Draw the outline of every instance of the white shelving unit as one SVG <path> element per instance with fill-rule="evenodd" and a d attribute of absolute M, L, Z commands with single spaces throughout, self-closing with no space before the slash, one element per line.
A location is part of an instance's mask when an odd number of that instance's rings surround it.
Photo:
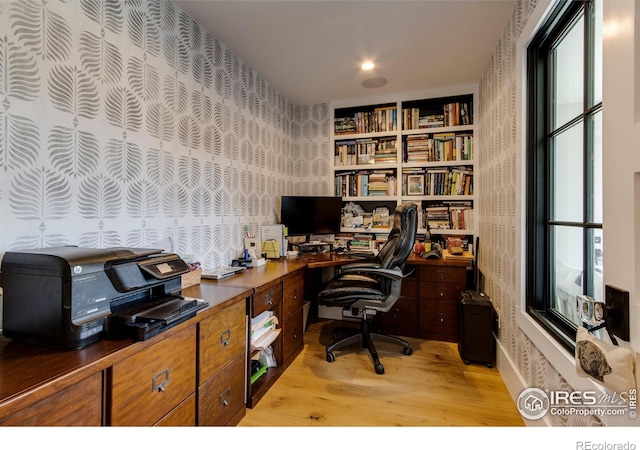
<path fill-rule="evenodd" d="M 478 91 L 475 85 L 418 92 L 400 95 L 336 102 L 331 104 L 331 124 L 341 126 L 344 133 L 332 133 L 330 146 L 331 174 L 333 180 L 339 179 L 334 188 L 334 194 L 342 196 L 344 202 L 373 205 L 377 202 L 420 202 L 423 213 L 428 206 L 453 204 L 470 204 L 475 212 L 470 214 L 471 220 L 464 229 L 439 229 L 430 227 L 431 234 L 477 236 L 478 222 L 477 186 L 472 177 L 468 182 L 474 191 L 455 195 L 438 195 L 428 191 L 431 178 L 438 177 L 444 184 L 448 178 L 450 189 L 453 177 L 444 173 L 456 169 L 455 177 L 464 179 L 475 176 L 475 163 L 478 152 L 477 126 L 474 122 L 453 125 L 449 123 L 435 124 L 439 106 L 452 103 L 467 104 L 466 116 L 471 119 L 478 117 Z M 423 153 L 421 161 L 407 161 L 406 141 L 415 136 L 425 134 L 443 138 L 447 135 L 455 141 L 456 137 L 468 135 L 472 144 L 471 159 L 426 161 Z M 363 132 L 345 133 L 352 126 L 345 117 L 361 112 L 360 117 L 368 116 L 359 123 L 377 123 L 368 133 Z M 406 128 L 403 122 L 408 112 L 418 112 L 418 118 L 428 116 L 433 117 L 428 128 Z M 371 191 L 379 194 L 382 184 L 366 187 L 365 179 L 371 179 L 371 174 L 378 174 L 379 179 L 384 171 L 390 187 L 384 195 L 371 195 Z M 395 139 L 396 157 L 392 162 L 386 152 L 380 156 L 366 152 L 366 145 L 387 147 Z M 342 232 L 373 233 L 388 233 L 388 229 L 343 228 Z M 406 187 L 407 175 L 417 176 L 412 181 L 424 180 L 421 188 L 419 183 L 414 183 L 415 194 L 410 194 Z M 389 125 L 392 110 L 395 109 L 395 127 Z M 371 118 L 386 118 L 386 123 L 381 126 Z M 426 227 L 420 226 L 418 233 L 426 233 Z M 346 189 L 347 177 L 352 189 Z M 367 131 L 361 127 L 356 131 Z M 412 159 L 418 155 L 414 153 Z"/>

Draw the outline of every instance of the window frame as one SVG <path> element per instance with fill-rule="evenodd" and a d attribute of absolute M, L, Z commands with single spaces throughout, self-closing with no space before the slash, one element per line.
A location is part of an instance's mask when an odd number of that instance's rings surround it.
<path fill-rule="evenodd" d="M 593 99 L 595 19 L 594 0 L 573 1 L 561 0 L 554 8 L 526 50 L 527 60 L 527 112 L 529 119 L 527 130 L 526 173 L 526 212 L 526 312 L 546 330 L 568 351 L 574 352 L 577 326 L 552 308 L 554 277 L 554 260 L 552 227 L 566 225 L 583 229 L 583 294 L 586 286 L 591 286 L 590 276 L 593 270 L 593 262 L 589 256 L 593 253 L 593 229 L 602 229 L 602 223 L 594 223 L 587 220 L 593 213 L 589 198 L 593 193 L 593 166 L 589 163 L 593 150 L 593 117 L 602 111 L 602 100 L 593 106 Z M 582 113 L 556 129 L 550 130 L 553 117 L 552 93 L 553 67 L 551 55 L 556 41 L 568 31 L 581 13 L 584 20 L 584 41 L 583 104 Z M 583 222 L 567 222 L 552 220 L 553 194 L 552 163 L 553 154 L 552 143 L 554 137 L 576 124 L 582 126 L 583 140 Z"/>

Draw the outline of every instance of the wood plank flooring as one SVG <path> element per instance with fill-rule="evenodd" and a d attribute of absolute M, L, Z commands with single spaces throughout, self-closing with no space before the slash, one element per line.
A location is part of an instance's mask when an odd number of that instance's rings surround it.
<path fill-rule="evenodd" d="M 475 364 L 467 366 L 461 361 L 456 344 L 418 339 L 409 339 L 414 352 L 409 356 L 404 355 L 398 346 L 382 343 L 376 345 L 386 372 L 382 375 L 375 374 L 369 353 L 356 345 L 336 352 L 336 362 L 330 363 L 325 360 L 325 345 L 331 342 L 334 321 L 321 320 L 309 325 L 304 338 L 305 342 L 303 351 L 262 399 L 255 408 L 249 409 L 238 426 L 510 426 L 525 426 L 523 421 L 503 382 L 497 369 Z"/>

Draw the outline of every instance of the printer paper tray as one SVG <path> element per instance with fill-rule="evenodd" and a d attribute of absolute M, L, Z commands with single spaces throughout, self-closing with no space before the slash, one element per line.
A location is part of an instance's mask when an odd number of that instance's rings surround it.
<path fill-rule="evenodd" d="M 127 308 L 123 308 L 109 316 L 109 327 L 111 337 L 123 338 L 128 337 L 137 340 L 146 340 L 165 330 L 194 317 L 197 311 L 206 307 L 208 303 L 200 299 L 184 297 L 173 298 L 165 302 L 156 303 L 152 306 L 140 304 Z"/>

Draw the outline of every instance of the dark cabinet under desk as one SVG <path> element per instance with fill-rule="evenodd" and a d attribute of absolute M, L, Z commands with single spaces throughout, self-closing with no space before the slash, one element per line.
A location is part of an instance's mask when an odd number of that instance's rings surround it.
<path fill-rule="evenodd" d="M 426 260 L 412 254 L 407 261 L 405 272 L 409 274 L 402 282 L 402 295 L 390 311 L 380 315 L 377 319 L 380 326 L 384 332 L 402 336 L 455 342 L 459 340 L 458 303 L 462 291 L 468 288 L 469 272 L 472 268 L 472 261 L 460 260 Z"/>

